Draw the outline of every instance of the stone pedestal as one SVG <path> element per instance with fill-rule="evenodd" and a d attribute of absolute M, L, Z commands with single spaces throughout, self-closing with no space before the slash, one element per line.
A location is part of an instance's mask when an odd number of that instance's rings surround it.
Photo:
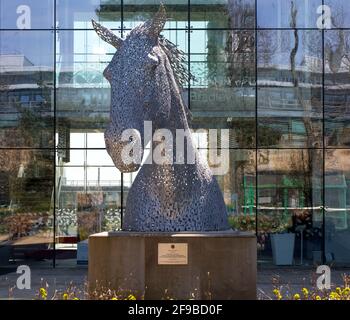
<path fill-rule="evenodd" d="M 107 287 L 124 292 L 132 292 L 137 298 L 152 299 L 239 299 L 256 299 L 256 238 L 254 234 L 246 232 L 227 231 L 221 232 L 190 232 L 168 233 L 144 233 L 120 231 L 122 232 L 100 233 L 89 236 L 89 286 L 91 291 L 98 287 Z"/>

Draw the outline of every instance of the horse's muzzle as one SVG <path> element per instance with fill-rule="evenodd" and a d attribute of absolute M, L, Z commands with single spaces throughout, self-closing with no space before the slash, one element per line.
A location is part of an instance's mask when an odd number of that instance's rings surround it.
<path fill-rule="evenodd" d="M 110 130 L 107 129 L 104 135 L 105 139 L 106 149 L 112 160 L 114 164 L 120 172 L 124 173 L 133 172 L 137 171 L 140 167 L 143 154 L 143 150 L 141 148 L 131 147 L 132 143 L 129 141 L 123 141 L 120 135 L 113 134 Z"/>

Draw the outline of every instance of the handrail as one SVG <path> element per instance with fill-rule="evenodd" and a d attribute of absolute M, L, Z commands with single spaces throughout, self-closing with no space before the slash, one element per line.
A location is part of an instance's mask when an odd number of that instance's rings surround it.
<path fill-rule="evenodd" d="M 347 207 L 343 208 L 333 208 L 325 206 L 307 207 L 270 207 L 251 205 L 252 206 L 243 205 L 242 208 L 247 208 L 251 207 L 255 208 L 259 210 L 323 210 L 326 212 L 339 212 L 350 211 L 350 208 Z"/>

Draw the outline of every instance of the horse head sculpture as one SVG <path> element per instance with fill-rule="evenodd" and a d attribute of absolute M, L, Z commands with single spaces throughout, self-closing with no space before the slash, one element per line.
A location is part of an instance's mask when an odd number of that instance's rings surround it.
<path fill-rule="evenodd" d="M 140 168 L 140 162 L 126 162 L 122 155 L 126 145 L 133 142 L 125 140 L 123 133 L 126 129 L 129 135 L 141 143 L 140 159 L 145 146 L 150 140 L 155 147 L 157 142 L 151 141 L 153 133 L 158 129 L 164 128 L 175 136 L 177 129 L 188 130 L 189 111 L 181 96 L 181 87 L 191 77 L 183 65 L 183 54 L 175 45 L 160 35 L 166 21 L 166 11 L 162 4 L 153 18 L 136 27 L 124 39 L 92 20 L 93 26 L 99 36 L 117 49 L 111 61 L 104 71 L 104 75 L 111 85 L 111 104 L 110 121 L 104 133 L 106 149 L 118 169 L 122 172 L 133 172 L 140 169 L 129 192 L 123 222 L 123 230 L 138 231 L 212 231 L 229 229 L 226 208 L 220 189 L 206 162 L 200 159 L 191 137 L 187 139 L 187 152 L 192 151 L 196 155 L 194 163 L 177 163 L 171 152 L 170 160 L 161 164 L 148 161 Z M 144 126 L 145 121 L 152 122 L 152 135 L 145 137 Z"/>

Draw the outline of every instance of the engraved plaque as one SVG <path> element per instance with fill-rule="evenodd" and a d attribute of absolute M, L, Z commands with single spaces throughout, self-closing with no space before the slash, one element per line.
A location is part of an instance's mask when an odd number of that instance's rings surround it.
<path fill-rule="evenodd" d="M 161 265 L 187 265 L 188 263 L 188 244 L 186 243 L 158 243 L 158 264 Z"/>

